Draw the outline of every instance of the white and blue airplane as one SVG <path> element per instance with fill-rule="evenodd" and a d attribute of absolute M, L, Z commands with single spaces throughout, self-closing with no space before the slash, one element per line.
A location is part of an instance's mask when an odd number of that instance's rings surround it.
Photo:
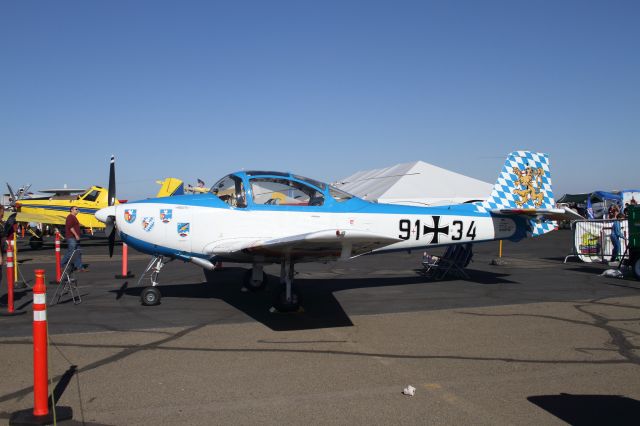
<path fill-rule="evenodd" d="M 214 184 L 208 193 L 157 198 L 106 207 L 96 212 L 96 217 L 106 224 L 112 253 L 116 227 L 124 243 L 153 257 L 139 283 L 147 277 L 152 283 L 141 292 L 142 304 L 149 305 L 159 304 L 158 275 L 165 262 L 178 259 L 211 270 L 219 260 L 246 263 L 252 266 L 245 274 L 244 285 L 251 290 L 262 290 L 267 282 L 263 267 L 268 264 L 281 264 L 280 281 L 283 286 L 275 305 L 281 311 L 298 310 L 299 300 L 293 288 L 294 264 L 302 262 L 345 260 L 367 254 L 508 239 L 512 241 L 543 234 L 556 229 L 556 220 L 582 218 L 568 208 L 555 208 L 547 154 L 516 150 L 509 155 L 489 197 L 482 202 L 432 207 L 407 206 L 372 203 L 353 196 L 325 183 L 294 174 L 270 171 L 243 171 L 227 175 Z M 110 192 L 109 200 L 115 200 L 115 192 Z M 114 170 L 112 157 L 111 175 Z"/>

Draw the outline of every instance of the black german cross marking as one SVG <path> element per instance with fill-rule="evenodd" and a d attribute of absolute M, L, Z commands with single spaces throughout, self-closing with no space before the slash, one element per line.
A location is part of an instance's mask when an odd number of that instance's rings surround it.
<path fill-rule="evenodd" d="M 433 221 L 434 225 L 433 227 L 429 227 L 426 225 L 424 225 L 423 230 L 423 236 L 429 233 L 433 233 L 433 237 L 429 244 L 437 244 L 439 239 L 439 234 L 441 233 L 447 235 L 449 234 L 449 225 L 442 227 L 439 226 L 440 216 L 432 216 Z"/>

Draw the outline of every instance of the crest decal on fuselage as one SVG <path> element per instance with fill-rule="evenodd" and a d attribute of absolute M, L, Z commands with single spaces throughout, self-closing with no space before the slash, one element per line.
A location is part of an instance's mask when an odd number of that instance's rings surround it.
<path fill-rule="evenodd" d="M 190 223 L 177 223 L 177 232 L 180 237 L 185 238 L 189 236 L 190 230 Z"/>
<path fill-rule="evenodd" d="M 160 212 L 160 219 L 163 223 L 167 223 L 171 222 L 172 218 L 172 209 L 161 209 Z"/>
<path fill-rule="evenodd" d="M 152 217 L 144 217 L 142 221 L 142 225 L 143 229 L 147 232 L 150 232 L 154 226 L 155 222 L 154 218 Z"/>
<path fill-rule="evenodd" d="M 136 218 L 136 209 L 125 209 L 124 214 L 124 218 L 127 223 L 131 224 L 135 222 Z"/>

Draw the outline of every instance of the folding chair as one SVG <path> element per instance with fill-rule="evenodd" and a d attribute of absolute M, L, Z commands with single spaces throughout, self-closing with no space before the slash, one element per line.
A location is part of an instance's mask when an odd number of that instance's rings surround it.
<path fill-rule="evenodd" d="M 460 277 L 465 279 L 469 279 L 469 277 L 465 270 L 466 267 L 471 263 L 473 255 L 472 244 L 468 243 L 460 246 L 458 257 L 455 260 L 451 267 L 455 273 Z"/>
<path fill-rule="evenodd" d="M 452 256 L 456 246 L 451 245 L 447 247 L 447 248 L 444 254 L 440 257 L 427 255 L 426 251 L 422 261 L 423 269 L 422 273 L 425 277 L 429 278 L 433 278 L 436 273 L 443 264 L 444 263 L 440 263 L 441 260 L 450 258 Z"/>
<path fill-rule="evenodd" d="M 82 302 L 80 294 L 77 285 L 77 280 L 75 277 L 75 268 L 73 264 L 74 259 L 77 257 L 77 252 L 81 249 L 75 249 L 67 262 L 61 275 L 60 283 L 58 285 L 55 292 L 52 296 L 48 304 L 51 305 L 59 303 L 63 295 L 70 294 L 74 304 L 78 304 Z"/>
<path fill-rule="evenodd" d="M 435 279 L 443 279 L 449 274 L 453 274 L 465 279 L 469 279 L 468 275 L 464 269 L 468 266 L 472 259 L 473 255 L 472 248 L 472 244 L 468 243 L 467 244 L 457 245 L 448 247 L 443 256 L 431 262 L 423 263 L 425 267 L 424 273 L 425 277 Z"/>

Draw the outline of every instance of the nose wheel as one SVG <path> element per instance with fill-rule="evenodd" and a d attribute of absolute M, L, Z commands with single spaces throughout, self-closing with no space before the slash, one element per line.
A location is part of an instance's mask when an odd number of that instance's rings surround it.
<path fill-rule="evenodd" d="M 141 293 L 141 303 L 146 306 L 154 306 L 159 304 L 161 299 L 161 295 L 160 290 L 156 287 L 145 287 Z"/>
<path fill-rule="evenodd" d="M 145 306 L 154 306 L 159 304 L 161 299 L 161 291 L 156 287 L 158 284 L 158 276 L 162 268 L 166 263 L 162 256 L 153 256 L 147 267 L 138 281 L 138 285 L 142 285 L 146 281 L 152 285 L 144 288 L 141 293 L 141 303 Z"/>

